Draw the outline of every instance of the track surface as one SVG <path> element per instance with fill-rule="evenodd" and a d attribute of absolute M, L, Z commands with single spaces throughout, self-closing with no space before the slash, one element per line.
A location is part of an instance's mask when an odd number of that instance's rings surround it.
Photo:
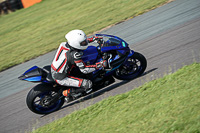
<path fill-rule="evenodd" d="M 112 34 L 121 37 L 129 43 L 131 48 L 145 55 L 148 62 L 148 66 L 145 74 L 138 78 L 129 82 L 121 81 L 117 81 L 115 83 L 84 98 L 82 102 L 74 102 L 64 106 L 61 110 L 45 116 L 37 115 L 30 112 L 26 106 L 25 101 L 26 96 L 29 90 L 34 84 L 31 83 L 18 81 L 16 78 L 31 66 L 35 65 L 42 66 L 50 64 L 53 58 L 55 51 L 49 53 L 43 56 L 41 56 L 33 60 L 17 66 L 5 71 L 0 74 L 0 133 L 9 133 L 29 131 L 34 127 L 36 128 L 47 123 L 64 116 L 76 110 L 84 108 L 101 100 L 110 96 L 126 92 L 135 88 L 153 79 L 161 77 L 165 73 L 173 72 L 184 65 L 190 64 L 195 61 L 200 62 L 200 0 L 177 0 L 168 4 L 149 12 L 135 18 L 119 24 L 101 32 L 107 34 Z"/>

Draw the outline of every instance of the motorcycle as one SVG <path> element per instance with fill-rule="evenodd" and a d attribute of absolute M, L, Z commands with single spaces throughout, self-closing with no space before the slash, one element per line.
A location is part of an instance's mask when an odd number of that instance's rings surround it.
<path fill-rule="evenodd" d="M 53 79 L 51 75 L 51 66 L 49 65 L 45 66 L 41 68 L 37 66 L 34 66 L 25 72 L 25 73 L 18 77 L 21 80 L 32 82 L 42 82 L 38 84 L 30 90 L 27 96 L 26 101 L 28 108 L 33 112 L 39 114 L 48 114 L 60 109 L 63 106 L 64 102 L 70 102 L 79 98 L 86 95 L 90 94 L 93 91 L 95 91 L 111 84 L 115 82 L 114 78 L 121 80 L 131 80 L 138 77 L 143 74 L 146 68 L 147 64 L 146 58 L 141 54 L 130 49 L 129 44 L 122 39 L 116 36 L 103 34 L 95 34 L 99 39 L 97 40 L 98 46 L 89 46 L 83 53 L 82 60 L 89 65 L 98 62 L 102 61 L 102 57 L 106 57 L 108 61 L 109 67 L 105 69 L 100 69 L 93 72 L 89 74 L 82 74 L 79 69 L 75 67 L 70 71 L 70 75 L 81 78 L 90 79 L 93 84 L 92 91 L 87 93 L 86 91 L 70 93 L 70 96 L 65 97 L 62 93 L 65 90 L 72 88 L 76 90 L 78 88 L 71 87 L 61 86 L 56 83 Z"/>

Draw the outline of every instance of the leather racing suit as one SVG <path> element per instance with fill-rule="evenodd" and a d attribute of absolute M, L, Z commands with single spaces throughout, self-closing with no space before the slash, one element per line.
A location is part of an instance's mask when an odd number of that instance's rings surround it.
<path fill-rule="evenodd" d="M 97 63 L 94 65 L 86 65 L 82 59 L 81 58 L 82 54 L 83 56 L 83 52 L 74 48 L 71 47 L 68 43 L 64 42 L 62 43 L 61 43 L 58 49 L 53 61 L 51 65 L 51 71 L 53 79 L 60 85 L 65 86 L 74 87 L 78 87 L 82 88 L 86 90 L 91 88 L 92 87 L 92 83 L 90 80 L 86 79 L 79 78 L 77 77 L 73 77 L 69 74 L 72 67 L 76 66 L 79 67 L 80 71 L 85 74 L 91 73 L 92 72 L 104 66 L 102 62 Z M 88 38 L 88 43 L 93 42 L 93 38 Z"/>

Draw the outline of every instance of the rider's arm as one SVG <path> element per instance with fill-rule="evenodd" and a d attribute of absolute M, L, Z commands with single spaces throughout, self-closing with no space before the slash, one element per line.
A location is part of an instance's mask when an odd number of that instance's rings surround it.
<path fill-rule="evenodd" d="M 94 36 L 90 38 L 87 38 L 87 39 L 89 43 L 93 42 L 98 39 L 102 39 L 102 37 Z"/>
<path fill-rule="evenodd" d="M 83 54 L 82 52 L 74 52 L 73 54 L 74 58 L 74 62 L 79 68 L 82 73 L 87 74 L 92 72 L 103 67 L 103 62 L 96 63 L 95 65 L 86 65 L 84 61 L 83 61 L 81 57 Z"/>

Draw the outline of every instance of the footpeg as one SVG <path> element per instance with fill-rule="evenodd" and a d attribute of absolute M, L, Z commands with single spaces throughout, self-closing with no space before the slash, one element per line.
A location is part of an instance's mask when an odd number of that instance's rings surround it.
<path fill-rule="evenodd" d="M 82 93 L 76 93 L 78 94 L 74 94 L 72 95 L 76 98 L 82 95 Z"/>
<path fill-rule="evenodd" d="M 91 92 L 93 90 L 91 89 L 90 89 L 86 91 L 87 94 Z"/>

